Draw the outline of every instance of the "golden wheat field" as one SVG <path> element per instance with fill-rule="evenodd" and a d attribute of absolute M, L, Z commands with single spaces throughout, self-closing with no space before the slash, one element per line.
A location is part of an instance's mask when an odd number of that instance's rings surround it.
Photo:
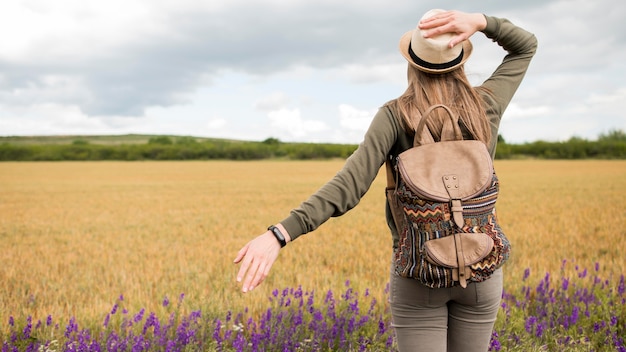
<path fill-rule="evenodd" d="M 367 289 L 382 303 L 386 300 L 384 290 L 388 279 L 391 239 L 384 220 L 384 176 L 382 172 L 360 204 L 343 217 L 332 219 L 317 230 L 288 245 L 281 253 L 268 279 L 251 293 L 243 294 L 234 279 L 238 268 L 232 262 L 239 248 L 285 215 L 336 173 L 344 161 L 268 161 L 246 162 L 216 161 L 174 162 L 76 162 L 0 163 L 0 329 L 5 326 L 9 316 L 44 319 L 49 315 L 62 322 L 74 317 L 83 325 L 100 324 L 120 295 L 124 297 L 125 307 L 131 312 L 144 308 L 158 313 L 165 297 L 175 301 L 184 293 L 184 307 L 222 316 L 228 311 L 241 312 L 247 307 L 253 311 L 265 308 L 272 290 L 300 286 L 309 291 L 342 291 L 348 279 L 355 290 L 363 292 Z M 602 276 L 618 275 L 626 272 L 626 161 L 520 161 L 496 161 L 496 166 L 501 182 L 501 192 L 497 207 L 501 223 L 513 246 L 513 253 L 506 267 L 506 290 L 518 289 L 525 269 L 530 268 L 531 278 L 541 279 L 547 271 L 559 276 L 563 260 L 568 260 L 567 270 L 574 271 L 574 265 L 591 268 L 599 262 Z"/>

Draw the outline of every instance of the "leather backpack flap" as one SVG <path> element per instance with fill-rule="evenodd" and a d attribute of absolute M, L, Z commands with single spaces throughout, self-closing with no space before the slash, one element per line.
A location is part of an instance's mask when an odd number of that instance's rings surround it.
<path fill-rule="evenodd" d="M 433 264 L 445 267 L 452 269 L 453 277 L 453 281 L 458 281 L 464 289 L 467 285 L 467 281 L 471 274 L 470 266 L 478 262 L 487 256 L 492 250 L 494 245 L 494 241 L 489 235 L 482 233 L 456 233 L 456 234 L 425 242 L 424 247 L 426 256 L 426 260 Z"/>
<path fill-rule="evenodd" d="M 421 196 L 438 201 L 450 201 L 450 196 L 442 177 L 448 175 L 459 175 L 458 186 L 456 192 L 458 199 L 464 200 L 481 193 L 490 183 L 493 173 L 493 163 L 486 147 L 482 142 L 473 140 L 439 142 L 425 145 L 407 150 L 398 156 L 398 171 L 411 190 Z"/>
<path fill-rule="evenodd" d="M 424 242 L 424 246 L 426 254 L 426 259 L 433 264 L 451 268 L 459 268 L 459 262 L 458 257 L 460 256 L 465 265 L 469 266 L 474 264 L 485 258 L 491 251 L 494 245 L 494 241 L 489 235 L 482 233 L 456 233 L 456 234 Z"/>

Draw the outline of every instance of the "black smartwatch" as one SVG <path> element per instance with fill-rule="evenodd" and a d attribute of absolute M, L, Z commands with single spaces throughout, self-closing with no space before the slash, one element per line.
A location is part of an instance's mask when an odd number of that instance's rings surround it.
<path fill-rule="evenodd" d="M 268 230 L 272 232 L 275 237 L 280 244 L 281 248 L 285 246 L 287 243 L 285 237 L 280 230 L 280 229 L 273 225 L 272 225 L 268 227 Z"/>

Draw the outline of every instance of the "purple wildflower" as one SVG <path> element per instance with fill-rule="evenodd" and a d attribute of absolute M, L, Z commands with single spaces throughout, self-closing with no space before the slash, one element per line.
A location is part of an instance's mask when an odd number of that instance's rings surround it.
<path fill-rule="evenodd" d="M 579 317 L 579 308 L 578 306 L 574 306 L 572 309 L 572 313 L 569 320 L 570 325 L 576 325 L 578 321 Z"/>
<path fill-rule="evenodd" d="M 490 344 L 488 351 L 500 351 L 502 347 L 500 342 L 498 333 L 495 330 L 494 332 L 493 330 L 491 339 Z"/>
<path fill-rule="evenodd" d="M 159 322 L 154 312 L 151 312 L 147 318 L 146 319 L 143 329 L 143 334 L 145 335 L 150 327 L 153 327 L 154 332 L 155 336 L 159 334 Z"/>
<path fill-rule="evenodd" d="M 301 298 L 303 295 L 303 291 L 301 286 L 298 286 L 296 290 L 295 290 L 293 294 L 295 298 Z"/>
<path fill-rule="evenodd" d="M 74 332 L 78 332 L 78 326 L 74 317 L 72 317 L 69 322 L 66 328 L 65 335 L 65 337 L 69 339 L 72 333 Z"/>
<path fill-rule="evenodd" d="M 599 321 L 601 322 L 595 322 L 593 325 L 593 331 L 594 333 L 598 333 L 599 331 L 605 327 L 605 322 L 603 321 Z"/>
<path fill-rule="evenodd" d="M 23 338 L 25 339 L 29 339 L 32 329 L 32 317 L 30 316 L 28 316 L 26 320 L 26 325 L 23 330 Z"/>
<path fill-rule="evenodd" d="M 217 344 L 219 348 L 222 344 L 221 331 L 222 324 L 220 320 L 221 319 L 216 319 L 214 325 L 215 325 L 212 337 L 213 337 L 213 339 Z"/>
<path fill-rule="evenodd" d="M 145 314 L 145 309 L 143 308 L 139 311 L 138 315 L 137 313 L 133 319 L 134 323 L 139 323 L 142 319 L 143 321 L 144 312 Z"/>
<path fill-rule="evenodd" d="M 537 327 L 535 335 L 540 338 L 543 336 L 543 332 L 545 331 L 546 327 L 546 323 L 544 322 L 539 322 L 541 323 L 537 324 Z"/>
<path fill-rule="evenodd" d="M 525 330 L 529 333 L 532 333 L 534 326 L 537 320 L 538 319 L 534 316 L 529 316 L 526 320 L 525 326 Z"/>
<path fill-rule="evenodd" d="M 569 286 L 569 279 L 567 278 L 563 278 L 562 281 L 561 287 L 563 291 L 567 291 L 567 290 Z"/>
<path fill-rule="evenodd" d="M 316 310 L 313 316 L 314 321 L 322 321 L 324 318 L 323 314 L 320 310 Z"/>
<path fill-rule="evenodd" d="M 393 343 L 393 336 L 391 335 L 389 335 L 387 339 L 386 344 L 387 349 L 390 349 L 392 347 Z"/>
<path fill-rule="evenodd" d="M 386 329 L 387 325 L 385 321 L 384 321 L 382 317 L 380 317 L 378 324 L 378 334 L 383 335 L 386 333 Z"/>

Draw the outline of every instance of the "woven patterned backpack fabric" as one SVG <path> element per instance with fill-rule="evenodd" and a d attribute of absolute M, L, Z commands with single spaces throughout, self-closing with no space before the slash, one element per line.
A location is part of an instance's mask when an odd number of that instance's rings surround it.
<path fill-rule="evenodd" d="M 466 287 L 468 282 L 480 282 L 486 280 L 508 259 L 511 245 L 497 222 L 495 206 L 499 190 L 499 182 L 489 153 L 484 143 L 474 140 L 464 140 L 458 124 L 458 119 L 447 106 L 439 104 L 427 109 L 415 131 L 414 146 L 396 157 L 395 165 L 387 164 L 395 169 L 396 179 L 391 178 L 387 190 L 388 200 L 399 235 L 399 243 L 394 252 L 395 272 L 402 277 L 413 278 L 432 288 L 452 287 L 458 285 Z M 432 112 L 439 108 L 444 109 L 451 120 L 444 122 L 440 140 L 436 143 L 425 125 Z"/>

